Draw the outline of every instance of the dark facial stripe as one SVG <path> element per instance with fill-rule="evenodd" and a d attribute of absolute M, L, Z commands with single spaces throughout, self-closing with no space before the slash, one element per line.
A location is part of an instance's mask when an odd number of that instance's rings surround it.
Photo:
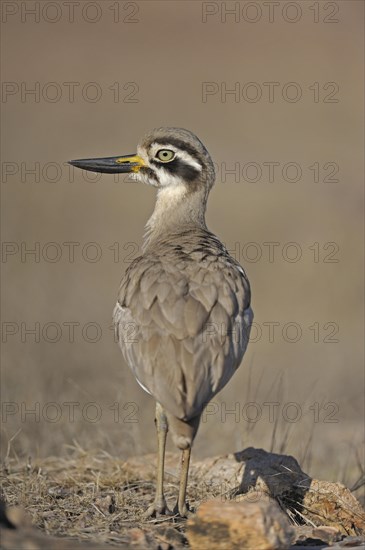
<path fill-rule="evenodd" d="M 197 178 L 200 174 L 200 171 L 185 162 L 177 157 L 173 161 L 164 163 L 161 163 L 150 158 L 150 162 L 154 165 L 158 167 L 162 167 L 168 171 L 173 175 L 182 178 L 184 181 L 191 182 Z"/>

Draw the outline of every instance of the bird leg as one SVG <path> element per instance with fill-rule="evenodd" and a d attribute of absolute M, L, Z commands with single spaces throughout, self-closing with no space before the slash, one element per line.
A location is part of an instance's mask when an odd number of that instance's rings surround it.
<path fill-rule="evenodd" d="M 188 513 L 188 509 L 186 501 L 186 493 L 188 477 L 189 467 L 191 452 L 191 446 L 190 446 L 182 451 L 181 458 L 181 465 L 180 480 L 178 500 L 176 505 L 174 509 L 174 513 L 178 513 L 182 517 L 187 517 Z"/>
<path fill-rule="evenodd" d="M 148 508 L 144 515 L 146 517 L 154 517 L 157 515 L 171 515 L 171 511 L 168 509 L 165 498 L 163 488 L 165 455 L 166 441 L 168 429 L 168 422 L 164 411 L 161 405 L 156 401 L 155 423 L 156 427 L 158 447 L 157 466 L 157 470 L 156 493 L 154 502 Z"/>

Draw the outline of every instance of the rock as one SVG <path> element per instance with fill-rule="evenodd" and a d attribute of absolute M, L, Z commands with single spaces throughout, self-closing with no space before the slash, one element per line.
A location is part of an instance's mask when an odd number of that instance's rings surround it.
<path fill-rule="evenodd" d="M 281 455 L 267 452 L 261 449 L 255 449 L 251 447 L 237 453 L 205 460 L 195 464 L 194 471 L 202 480 L 217 486 L 224 483 L 231 497 L 237 494 L 247 493 L 251 488 L 274 497 L 281 496 L 292 489 L 293 485 L 300 486 L 311 478 L 302 471 L 296 459 L 288 455 Z"/>
<path fill-rule="evenodd" d="M 186 548 L 187 543 L 186 538 L 183 533 L 179 531 L 175 528 L 166 524 L 156 525 L 155 532 L 155 536 L 158 541 L 160 546 L 163 544 L 167 545 L 169 550 L 176 549 L 181 549 Z"/>
<path fill-rule="evenodd" d="M 193 489 L 199 501 L 219 495 L 221 499 L 252 502 L 260 501 L 265 495 L 277 500 L 293 522 L 310 526 L 311 528 L 325 526 L 331 527 L 347 536 L 356 536 L 365 534 L 365 512 L 359 502 L 349 489 L 342 484 L 313 479 L 303 471 L 295 458 L 289 455 L 281 455 L 250 447 L 240 452 L 192 462 L 189 479 L 189 487 Z M 155 478 L 154 454 L 128 460 L 128 468 L 136 477 Z M 167 452 L 166 463 L 166 474 L 178 475 L 176 455 Z M 311 538 L 319 539 L 311 534 Z"/>
<path fill-rule="evenodd" d="M 365 548 L 365 536 L 348 536 L 350 537 L 346 537 L 335 545 L 331 547 L 331 550 L 349 550 L 354 549 L 359 550 L 359 548 Z"/>
<path fill-rule="evenodd" d="M 308 526 L 295 526 L 295 550 L 300 548 L 308 550 L 309 548 L 323 546 L 332 545 L 337 542 L 343 540 L 344 536 L 338 529 L 330 526 L 315 527 L 315 528 Z"/>
<path fill-rule="evenodd" d="M 205 502 L 199 508 L 197 514 L 190 519 L 187 524 L 187 537 L 192 550 L 219 550 L 244 549 L 269 550 L 289 548 L 294 537 L 294 530 L 276 502 L 272 499 L 262 499 L 257 502 L 223 502 L 217 499 Z"/>
<path fill-rule="evenodd" d="M 301 504 L 303 517 L 308 518 L 317 525 L 330 525 L 334 527 L 344 534 L 355 536 L 365 533 L 365 511 L 349 489 L 344 486 L 343 484 L 316 480 L 311 480 L 304 493 Z"/>
<path fill-rule="evenodd" d="M 128 533 L 129 537 L 129 542 L 130 546 L 135 548 L 142 549 L 146 549 L 146 550 L 151 547 L 150 544 L 151 542 L 146 532 L 141 529 L 136 527 L 137 528 L 131 528 Z"/>
<path fill-rule="evenodd" d="M 339 483 L 334 483 L 313 479 L 302 471 L 297 461 L 291 456 L 272 453 L 260 449 L 248 448 L 241 452 L 209 459 L 195 463 L 193 472 L 206 487 L 219 488 L 220 495 L 226 495 L 226 499 L 232 499 L 251 502 L 260 500 L 264 494 L 276 499 L 287 513 L 291 520 L 297 523 L 306 523 L 312 526 L 331 526 L 338 530 L 345 535 L 357 536 L 365 533 L 365 511 L 349 489 Z"/>
<path fill-rule="evenodd" d="M 319 539 L 323 542 L 327 543 L 327 544 L 335 542 L 340 541 L 342 537 L 340 530 L 334 527 L 328 526 L 323 526 L 312 529 L 312 536 Z"/>

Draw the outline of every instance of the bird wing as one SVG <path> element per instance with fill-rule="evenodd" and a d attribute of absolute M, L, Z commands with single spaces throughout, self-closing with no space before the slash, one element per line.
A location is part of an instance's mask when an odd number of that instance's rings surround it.
<path fill-rule="evenodd" d="M 117 304 L 114 313 L 114 321 L 120 346 L 125 358 L 140 384 L 173 415 L 183 420 L 188 420 L 199 414 L 212 397 L 226 384 L 239 365 L 247 346 L 253 315 L 250 306 L 250 290 L 248 281 L 241 267 L 225 252 L 213 250 L 207 251 L 205 246 L 203 251 L 199 248 L 185 250 L 165 249 L 163 254 L 146 255 L 136 259 L 130 266 L 122 283 Z"/>

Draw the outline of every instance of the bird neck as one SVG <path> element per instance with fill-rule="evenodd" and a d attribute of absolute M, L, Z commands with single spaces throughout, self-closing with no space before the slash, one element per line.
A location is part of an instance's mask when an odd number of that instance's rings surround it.
<path fill-rule="evenodd" d="M 174 233 L 185 230 L 188 228 L 206 228 L 205 217 L 207 194 L 204 189 L 201 190 L 191 191 L 182 186 L 176 187 L 167 187 L 159 188 L 154 211 L 146 225 L 143 246 L 143 251 L 147 250 L 151 244 L 163 238 L 167 237 L 169 233 Z"/>

